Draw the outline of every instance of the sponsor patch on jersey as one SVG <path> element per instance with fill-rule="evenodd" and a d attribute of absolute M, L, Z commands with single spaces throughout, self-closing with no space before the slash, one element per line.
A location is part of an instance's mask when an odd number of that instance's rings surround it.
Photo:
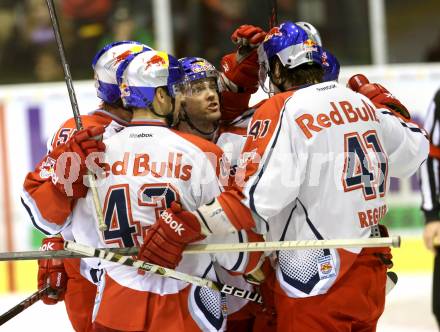
<path fill-rule="evenodd" d="M 40 172 L 39 174 L 40 178 L 45 179 L 52 177 L 55 177 L 56 179 L 55 170 L 56 160 L 50 157 L 48 157 L 42 164 L 40 167 Z"/>
<path fill-rule="evenodd" d="M 319 276 L 321 280 L 324 279 L 330 278 L 336 276 L 335 266 L 331 255 L 329 255 L 322 257 L 318 258 L 317 262 L 318 264 L 318 270 Z"/>

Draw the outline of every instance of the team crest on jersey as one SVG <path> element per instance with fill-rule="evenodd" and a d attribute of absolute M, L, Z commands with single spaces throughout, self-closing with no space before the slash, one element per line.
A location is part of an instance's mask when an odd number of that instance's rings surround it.
<path fill-rule="evenodd" d="M 228 178 L 228 177 L 230 173 L 230 164 L 229 159 L 225 158 L 225 156 L 221 156 L 219 160 L 220 173 L 220 177 L 223 178 Z"/>
<path fill-rule="evenodd" d="M 57 181 L 57 177 L 55 171 L 56 160 L 50 157 L 48 157 L 42 164 L 40 167 L 40 171 L 39 175 L 41 179 L 53 178 L 54 183 L 58 182 Z"/>
<path fill-rule="evenodd" d="M 336 276 L 335 266 L 331 255 L 327 255 L 323 257 L 321 257 L 317 260 L 318 266 L 318 270 L 319 276 L 321 280 L 324 279 L 330 278 Z"/>

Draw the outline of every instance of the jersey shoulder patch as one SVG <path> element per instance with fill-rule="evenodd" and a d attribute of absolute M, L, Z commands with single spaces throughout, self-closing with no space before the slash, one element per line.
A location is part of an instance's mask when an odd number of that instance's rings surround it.
<path fill-rule="evenodd" d="M 72 117 L 63 123 L 57 131 L 54 136 L 52 140 L 52 149 L 58 146 L 58 145 L 66 143 L 69 138 L 77 131 L 76 126 L 75 118 Z M 82 115 L 80 116 L 82 123 L 83 127 L 85 128 L 93 126 L 107 126 L 112 120 L 111 118 L 104 115 L 99 114 L 94 114 L 90 115 Z"/>

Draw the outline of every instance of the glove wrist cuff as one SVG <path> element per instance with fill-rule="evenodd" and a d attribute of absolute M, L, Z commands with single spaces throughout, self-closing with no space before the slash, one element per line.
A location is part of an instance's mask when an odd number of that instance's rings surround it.
<path fill-rule="evenodd" d="M 232 233 L 236 231 L 235 227 L 233 225 L 230 221 L 217 199 L 214 199 L 211 203 L 203 205 L 195 211 L 195 214 L 200 223 L 202 230 L 202 234 L 207 235 L 213 233 L 215 234 L 224 235 Z"/>

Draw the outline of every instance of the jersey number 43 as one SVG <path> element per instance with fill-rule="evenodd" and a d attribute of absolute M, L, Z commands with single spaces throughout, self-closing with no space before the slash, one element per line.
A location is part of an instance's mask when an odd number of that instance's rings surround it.
<path fill-rule="evenodd" d="M 126 247 L 139 246 L 138 237 L 143 237 L 142 231 L 147 228 L 146 223 L 142 223 L 133 219 L 132 210 L 132 201 L 130 197 L 130 188 L 129 184 L 120 184 L 109 187 L 104 204 L 103 212 L 105 224 L 107 225 L 107 229 L 104 233 L 104 241 L 108 244 L 116 243 L 121 247 Z M 155 220 L 159 217 L 160 213 L 170 206 L 173 201 L 179 201 L 179 195 L 177 190 L 169 183 L 157 183 L 153 184 L 144 184 L 137 189 L 136 209 L 144 207 L 148 209 L 154 209 Z"/>

